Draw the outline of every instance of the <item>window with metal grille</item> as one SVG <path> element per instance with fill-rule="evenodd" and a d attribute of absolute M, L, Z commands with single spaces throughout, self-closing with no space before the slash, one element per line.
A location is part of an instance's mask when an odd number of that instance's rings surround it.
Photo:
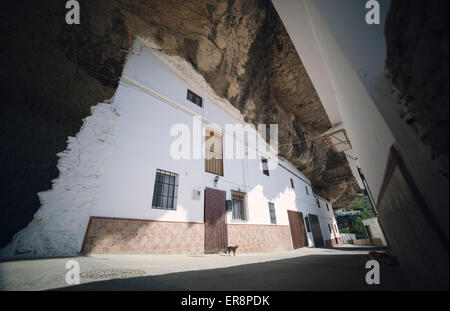
<path fill-rule="evenodd" d="M 247 220 L 247 215 L 245 205 L 245 194 L 240 192 L 234 192 L 233 190 L 232 195 L 232 219 L 235 220 Z"/>
<path fill-rule="evenodd" d="M 266 158 L 262 157 L 261 156 L 262 165 L 263 173 L 268 176 L 269 176 L 268 161 Z"/>
<path fill-rule="evenodd" d="M 171 210 L 175 210 L 176 208 L 177 197 L 178 185 L 178 174 L 173 173 L 165 170 L 157 169 L 153 196 L 152 205 L 153 208 Z"/>
<path fill-rule="evenodd" d="M 188 88 L 187 93 L 187 99 L 200 107 L 202 107 L 202 98 L 190 90 Z"/>
<path fill-rule="evenodd" d="M 269 207 L 270 218 L 271 224 L 276 224 L 276 216 L 274 203 L 270 202 L 268 203 Z"/>
<path fill-rule="evenodd" d="M 307 232 L 311 232 L 311 230 L 308 216 L 306 216 L 305 219 L 305 221 Z"/>
<path fill-rule="evenodd" d="M 205 145 L 205 171 L 217 175 L 222 176 L 224 175 L 223 168 L 223 161 L 222 140 L 222 136 L 221 134 L 209 129 L 206 130 Z"/>
<path fill-rule="evenodd" d="M 296 189 L 295 188 L 294 182 L 292 178 L 290 178 L 291 185 L 292 189 Z"/>

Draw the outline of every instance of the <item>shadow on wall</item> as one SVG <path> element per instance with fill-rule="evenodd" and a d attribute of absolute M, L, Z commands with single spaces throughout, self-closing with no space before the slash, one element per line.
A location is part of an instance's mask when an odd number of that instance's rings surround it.
<path fill-rule="evenodd" d="M 380 285 L 368 285 L 365 281 L 366 270 L 365 265 L 370 258 L 366 255 L 310 255 L 306 256 L 260 263 L 250 264 L 224 268 L 174 273 L 162 275 L 100 281 L 82 284 L 58 289 L 59 290 L 162 290 L 166 291 L 219 290 L 232 290 L 236 291 L 245 290 L 369 290 L 403 290 L 408 289 L 408 285 L 404 282 L 397 266 L 381 266 Z"/>

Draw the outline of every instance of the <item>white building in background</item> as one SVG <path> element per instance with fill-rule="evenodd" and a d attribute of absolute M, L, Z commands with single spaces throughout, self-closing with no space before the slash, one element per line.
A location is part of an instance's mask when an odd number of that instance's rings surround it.
<path fill-rule="evenodd" d="M 335 216 L 340 216 L 355 215 L 359 215 L 362 213 L 359 211 L 344 211 L 343 209 L 339 209 L 335 211 Z"/>
<path fill-rule="evenodd" d="M 115 120 L 108 129 L 95 130 L 99 124 L 86 122 L 79 134 L 73 140 L 81 145 L 90 144 L 89 153 L 84 153 L 85 148 L 69 145 L 58 167 L 65 172 L 54 183 L 54 190 L 39 194 L 45 203 L 28 227 L 17 234 L 3 253 L 10 256 L 21 254 L 46 255 L 57 255 L 81 252 L 86 253 L 214 253 L 238 244 L 238 252 L 261 252 L 340 244 L 341 240 L 330 202 L 314 195 L 310 181 L 289 162 L 281 158 L 258 136 L 259 144 L 254 144 L 245 133 L 230 132 L 226 125 L 245 124 L 239 111 L 226 101 L 218 97 L 201 76 L 182 58 L 163 55 L 148 42 L 137 40 L 127 60 L 120 83 L 111 105 L 100 104 Z M 241 158 L 227 158 L 224 144 L 234 140 L 236 149 L 241 148 L 245 156 Z M 189 136 L 187 158 L 176 159 L 181 154 L 177 144 L 183 131 Z M 95 145 L 103 146 L 106 140 L 100 135 L 90 135 L 97 132 L 109 134 L 107 152 Z M 215 157 L 209 160 L 197 155 L 199 148 Z M 92 118 L 104 123 L 98 115 L 102 110 L 95 108 Z M 71 169 L 65 169 L 67 159 L 73 159 Z M 86 189 L 91 189 L 80 201 L 78 195 Z M 92 171 L 88 168 L 100 163 L 101 167 Z M 82 172 L 74 160 L 84 164 Z M 83 183 L 79 181 L 78 176 L 83 176 Z"/>
<path fill-rule="evenodd" d="M 373 218 L 366 219 L 362 221 L 364 225 L 369 241 L 370 244 L 376 246 L 386 246 L 388 245 L 381 228 L 378 222 L 378 218 L 376 217 L 371 217 Z"/>

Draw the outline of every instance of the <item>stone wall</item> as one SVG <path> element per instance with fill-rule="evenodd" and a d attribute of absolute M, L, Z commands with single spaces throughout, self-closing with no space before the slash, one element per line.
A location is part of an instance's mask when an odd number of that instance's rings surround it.
<path fill-rule="evenodd" d="M 382 191 L 378 199 L 377 208 L 380 225 L 387 238 L 390 250 L 397 258 L 404 273 L 410 280 L 413 287 L 420 289 L 448 289 L 448 241 L 439 226 L 422 197 L 398 153 L 392 148 L 385 175 Z"/>
<path fill-rule="evenodd" d="M 238 252 L 245 253 L 263 252 L 282 251 L 293 250 L 289 226 L 265 225 L 232 224 L 228 224 L 228 245 L 233 246 L 238 244 Z"/>
<path fill-rule="evenodd" d="M 205 249 L 204 240 L 205 236 L 204 223 L 168 222 L 163 221 L 126 219 L 101 217 L 91 217 L 84 241 L 82 252 L 88 254 L 185 254 L 203 254 Z M 289 226 L 254 225 L 242 224 L 244 225 L 228 224 L 228 238 L 230 246 L 239 245 L 237 253 L 248 253 L 282 251 L 292 250 L 292 245 Z"/>
<path fill-rule="evenodd" d="M 343 239 L 339 237 L 337 242 L 336 243 L 336 239 L 325 240 L 325 245 L 328 247 L 333 247 L 338 245 L 342 245 L 343 244 L 342 240 Z"/>
<path fill-rule="evenodd" d="M 141 220 L 95 217 L 91 217 L 83 245 L 83 253 L 92 254 L 104 253 L 120 254 L 179 254 L 183 253 L 190 254 L 195 254 L 204 253 L 204 223 L 198 223 L 166 222 L 161 221 Z"/>

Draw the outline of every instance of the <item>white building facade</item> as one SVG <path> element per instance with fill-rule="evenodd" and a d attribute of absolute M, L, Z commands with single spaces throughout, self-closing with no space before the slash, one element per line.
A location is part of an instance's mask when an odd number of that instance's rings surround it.
<path fill-rule="evenodd" d="M 275 251 L 315 245 L 334 245 L 339 243 L 339 234 L 330 203 L 314 195 L 310 181 L 288 162 L 277 158 L 276 154 L 264 144 L 253 145 L 238 133 L 228 131 L 226 125 L 245 125 L 239 112 L 228 103 L 213 101 L 201 83 L 189 84 L 187 70 L 174 71 L 174 67 L 156 55 L 141 41 L 137 41 L 134 52 L 130 56 L 124 69 L 123 80 L 116 93 L 113 104 L 121 115 L 117 131 L 114 149 L 103 174 L 83 244 L 83 251 L 89 253 L 193 253 L 216 252 L 230 245 L 237 245 L 241 252 Z M 213 136 L 219 141 L 215 151 L 223 155 L 223 160 L 207 160 L 199 154 L 208 139 Z M 234 141 L 235 150 L 243 150 L 244 158 L 227 157 L 223 146 L 227 140 Z M 308 222 L 309 214 L 318 217 L 321 237 L 314 238 L 311 226 Z M 184 129 L 190 139 L 183 155 L 176 142 Z M 198 138 L 200 132 L 202 143 Z"/>
<path fill-rule="evenodd" d="M 53 189 L 39 194 L 42 206 L 28 226 L 14 237 L 12 242 L 2 252 L 2 257 L 13 257 L 23 255 L 53 256 L 80 253 L 140 253 L 144 254 L 215 253 L 222 251 L 228 246 L 238 245 L 238 252 L 260 252 L 290 250 L 302 247 L 331 246 L 342 243 L 330 202 L 314 195 L 310 181 L 289 162 L 277 157 L 276 150 L 266 144 L 263 138 L 255 135 L 257 141 L 252 141 L 248 133 L 234 130 L 235 125 L 246 125 L 240 112 L 223 99 L 218 97 L 201 76 L 185 60 L 160 54 L 148 41 L 137 39 L 125 66 L 119 86 L 111 103 L 96 106 L 77 137 L 69 139 L 69 149 L 60 154 L 60 176 L 54 181 Z M 227 156 L 230 142 L 234 142 L 232 156 Z M 98 126 L 105 123 L 104 119 L 113 120 L 105 127 Z M 214 159 L 205 159 L 204 154 L 214 154 Z"/>

